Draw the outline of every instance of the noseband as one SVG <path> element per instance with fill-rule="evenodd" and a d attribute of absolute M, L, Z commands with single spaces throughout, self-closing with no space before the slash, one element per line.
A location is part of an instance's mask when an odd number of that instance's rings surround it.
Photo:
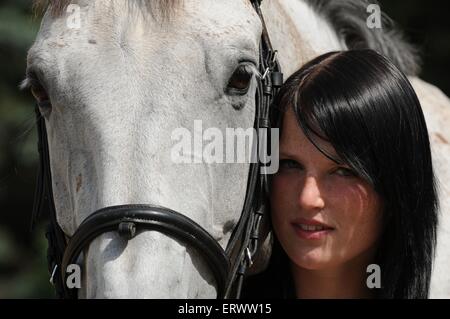
<path fill-rule="evenodd" d="M 158 231 L 193 246 L 205 260 L 214 275 L 218 291 L 218 298 L 239 298 L 244 277 L 257 252 L 261 221 L 265 211 L 268 185 L 267 178 L 260 170 L 264 162 L 251 163 L 250 167 L 244 204 L 239 221 L 233 232 L 225 251 L 205 229 L 186 216 L 168 208 L 149 204 L 139 204 L 105 207 L 93 213 L 82 222 L 71 238 L 67 239 L 57 220 L 53 196 L 49 154 L 45 121 L 36 105 L 38 137 L 39 166 L 37 183 L 33 208 L 32 226 L 45 208 L 49 209 L 50 222 L 46 234 L 48 242 L 47 259 L 52 282 L 59 298 L 77 298 L 77 290 L 68 288 L 66 284 L 67 277 L 66 270 L 68 265 L 77 263 L 79 255 L 97 237 L 106 232 L 118 232 L 123 238 L 130 240 L 140 231 L 151 230 Z M 263 29 L 260 45 L 259 71 L 262 77 L 257 77 L 255 129 L 257 134 L 258 149 L 262 147 L 259 143 L 259 135 L 262 129 L 270 130 L 269 110 L 272 100 L 283 82 L 283 76 L 270 41 L 260 7 L 262 0 L 250 0 L 261 20 Z"/>

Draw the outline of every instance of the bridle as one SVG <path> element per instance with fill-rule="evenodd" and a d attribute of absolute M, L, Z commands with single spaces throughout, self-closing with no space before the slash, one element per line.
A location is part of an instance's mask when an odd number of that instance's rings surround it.
<path fill-rule="evenodd" d="M 39 165 L 32 217 L 32 227 L 45 208 L 49 209 L 50 222 L 46 232 L 48 242 L 47 259 L 52 282 L 59 298 L 77 298 L 77 290 L 68 288 L 66 284 L 67 276 L 65 269 L 71 264 L 76 264 L 80 253 L 97 237 L 106 232 L 118 232 L 124 239 L 131 240 L 138 231 L 155 230 L 173 237 L 194 247 L 204 259 L 212 271 L 216 281 L 218 290 L 218 298 L 239 298 L 244 278 L 258 250 L 259 235 L 263 216 L 266 210 L 268 186 L 267 176 L 260 171 L 262 166 L 267 163 L 259 160 L 250 164 L 245 200 L 239 221 L 233 232 L 225 251 L 208 232 L 195 222 L 184 215 L 165 207 L 147 204 L 134 204 L 105 207 L 94 212 L 82 222 L 71 238 L 67 238 L 57 221 L 52 189 L 52 184 L 48 144 L 45 121 L 36 105 L 38 137 Z M 283 76 L 270 41 L 260 7 L 262 0 L 250 0 L 261 20 L 263 29 L 260 45 L 259 69 L 261 76 L 257 78 L 255 127 L 257 134 L 258 149 L 263 146 L 258 143 L 261 130 L 270 130 L 269 109 L 273 98 L 283 82 Z"/>
<path fill-rule="evenodd" d="M 36 105 L 38 137 L 39 166 L 32 218 L 32 227 L 44 209 L 44 202 L 49 210 L 50 220 L 46 233 L 48 242 L 47 259 L 52 282 L 59 298 L 77 298 L 77 290 L 68 288 L 66 284 L 67 274 L 64 270 L 71 264 L 77 263 L 79 255 L 95 238 L 104 233 L 117 231 L 122 237 L 131 240 L 140 230 L 154 230 L 164 233 L 190 245 L 197 249 L 213 272 L 217 285 L 219 298 L 239 298 L 245 274 L 257 252 L 261 222 L 265 211 L 268 186 L 267 176 L 259 171 L 263 163 L 259 160 L 250 164 L 246 196 L 239 221 L 233 232 L 225 251 L 209 233 L 195 222 L 184 215 L 165 207 L 147 204 L 134 204 L 106 207 L 94 212 L 82 222 L 72 237 L 67 240 L 66 236 L 57 221 L 53 196 L 48 145 L 45 122 Z M 283 76 L 270 41 L 260 7 L 262 0 L 250 0 L 261 20 L 263 29 L 260 45 L 259 71 L 262 77 L 257 77 L 255 127 L 257 134 L 256 142 L 262 129 L 270 130 L 269 109 L 273 98 L 283 82 Z"/>

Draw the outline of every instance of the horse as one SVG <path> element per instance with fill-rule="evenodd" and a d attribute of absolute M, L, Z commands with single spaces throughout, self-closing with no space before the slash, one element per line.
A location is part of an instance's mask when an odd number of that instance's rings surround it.
<path fill-rule="evenodd" d="M 174 143 L 170 133 L 182 127 L 195 131 L 194 121 L 201 119 L 203 126 L 225 132 L 227 128 L 250 128 L 254 126 L 258 72 L 260 41 L 265 29 L 262 21 L 249 0 L 49 0 L 34 0 L 46 10 L 39 31 L 27 57 L 27 77 L 22 87 L 31 87 L 36 99 L 52 103 L 41 103 L 40 113 L 46 124 L 51 171 L 51 183 L 57 223 L 67 238 L 71 237 L 87 218 L 100 209 L 116 205 L 150 203 L 181 212 L 209 233 L 222 249 L 226 248 L 239 222 L 239 213 L 244 206 L 251 163 L 205 163 L 200 160 L 190 165 L 175 163 L 169 155 Z M 309 60 L 325 52 L 358 48 L 371 48 L 385 55 L 409 76 L 422 104 L 430 133 L 436 173 L 440 181 L 441 216 L 435 265 L 432 276 L 430 298 L 450 297 L 450 276 L 446 273 L 450 260 L 450 185 L 449 149 L 450 129 L 445 124 L 450 117 L 450 100 L 437 88 L 419 79 L 416 53 L 391 26 L 389 18 L 383 14 L 384 27 L 372 30 L 366 26 L 368 1 L 344 0 L 263 0 L 261 7 L 266 27 L 283 73 L 287 77 Z M 85 298 L 211 298 L 220 295 L 217 280 L 199 250 L 169 234 L 151 229 L 134 235 L 130 241 L 114 231 L 101 233 L 82 251 L 82 284 L 77 296 Z M 250 271 L 257 272 L 263 269 L 270 253 L 270 236 L 266 236 Z M 74 27 L 67 21 L 72 18 L 74 4 L 78 10 L 80 26 Z M 191 155 L 195 159 L 202 156 L 194 151 Z"/>

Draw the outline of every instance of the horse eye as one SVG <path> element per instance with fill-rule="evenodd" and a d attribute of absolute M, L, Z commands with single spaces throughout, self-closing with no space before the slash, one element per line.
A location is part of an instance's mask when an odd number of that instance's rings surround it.
<path fill-rule="evenodd" d="M 228 83 L 227 90 L 229 94 L 241 95 L 245 95 L 248 91 L 251 81 L 253 73 L 251 66 L 244 64 L 242 64 L 235 70 Z"/>
<path fill-rule="evenodd" d="M 48 100 L 48 96 L 47 93 L 43 87 L 38 83 L 32 83 L 30 87 L 32 95 L 33 95 L 37 102 Z"/>
<path fill-rule="evenodd" d="M 45 89 L 36 78 L 31 77 L 30 80 L 30 90 L 36 101 L 39 107 L 43 112 L 47 112 L 51 109 L 51 105 L 49 97 Z"/>

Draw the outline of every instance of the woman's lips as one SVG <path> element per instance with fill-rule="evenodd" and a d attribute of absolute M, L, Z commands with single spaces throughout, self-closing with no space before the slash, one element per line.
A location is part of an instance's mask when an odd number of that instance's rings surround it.
<path fill-rule="evenodd" d="M 321 239 L 328 235 L 336 229 L 327 225 L 319 221 L 310 219 L 305 219 L 301 218 L 303 219 L 298 219 L 291 223 L 298 237 L 303 238 L 301 239 L 316 240 Z"/>

